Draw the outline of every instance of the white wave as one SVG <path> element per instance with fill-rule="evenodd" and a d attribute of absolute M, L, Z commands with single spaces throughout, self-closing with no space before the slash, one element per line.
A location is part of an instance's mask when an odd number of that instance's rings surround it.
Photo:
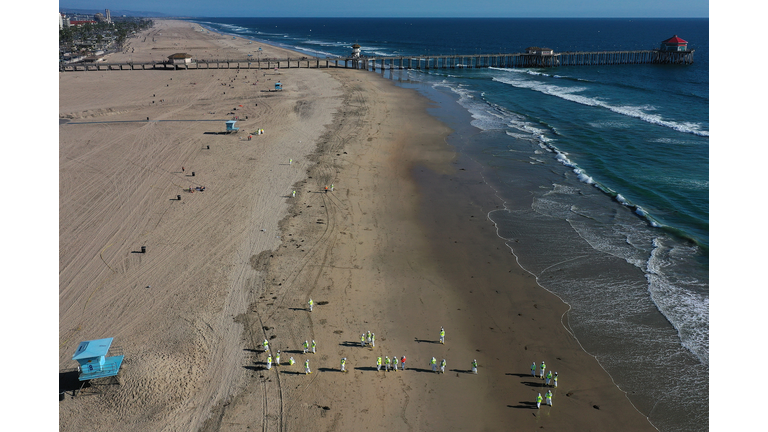
<path fill-rule="evenodd" d="M 639 119 L 646 122 L 670 128 L 677 131 L 702 136 L 709 136 L 709 132 L 701 130 L 700 124 L 690 122 L 678 122 L 664 119 L 661 115 L 646 112 L 656 109 L 651 106 L 614 106 L 596 97 L 583 96 L 577 93 L 585 91 L 587 87 L 564 87 L 528 79 L 516 78 L 511 76 L 493 77 L 492 80 L 520 88 L 524 88 L 584 105 L 603 108 L 622 115 Z"/>
<path fill-rule="evenodd" d="M 676 329 L 683 345 L 697 356 L 703 363 L 707 364 L 709 355 L 709 296 L 699 292 L 705 291 L 699 281 L 678 276 L 674 281 L 667 276 L 674 268 L 677 262 L 687 259 L 696 252 L 695 247 L 687 247 L 678 245 L 672 246 L 666 245 L 664 241 L 658 238 L 653 241 L 654 248 L 648 261 L 646 271 L 646 277 L 649 283 L 649 290 L 652 300 L 660 311 Z"/>

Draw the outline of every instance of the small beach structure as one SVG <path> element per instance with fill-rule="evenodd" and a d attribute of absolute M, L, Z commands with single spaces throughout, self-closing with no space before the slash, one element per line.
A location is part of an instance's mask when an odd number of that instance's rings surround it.
<path fill-rule="evenodd" d="M 80 382 L 98 378 L 112 377 L 117 376 L 124 358 L 122 354 L 122 349 L 116 347 L 111 352 L 117 355 L 108 356 L 113 338 L 100 339 L 81 342 L 75 352 L 72 358 L 79 363 L 78 370 L 79 374 L 78 378 Z"/>
<path fill-rule="evenodd" d="M 176 65 L 177 64 L 192 64 L 192 56 L 186 53 L 176 53 L 168 56 L 169 63 Z"/>
<path fill-rule="evenodd" d="M 535 47 L 530 47 L 526 48 L 526 54 L 529 54 L 541 56 L 550 56 L 554 55 L 554 51 L 552 49 L 548 48 L 544 48 L 533 46 Z"/>
<path fill-rule="evenodd" d="M 361 53 L 361 46 L 358 44 L 356 43 L 351 46 L 353 50 L 351 56 L 353 57 L 351 58 L 356 58 L 360 57 Z"/>
<path fill-rule="evenodd" d="M 226 122 L 226 128 L 225 133 L 229 134 L 230 133 L 236 133 L 239 131 L 239 127 L 235 127 L 236 120 L 229 120 L 227 121 Z"/>
<path fill-rule="evenodd" d="M 276 82 L 275 85 L 275 89 L 276 91 L 279 90 L 281 91 L 282 90 L 282 86 L 281 82 Z"/>
<path fill-rule="evenodd" d="M 688 51 L 687 44 L 688 46 L 688 42 L 680 38 L 676 34 L 674 36 L 666 40 L 661 42 L 660 51 L 664 51 L 683 52 Z"/>

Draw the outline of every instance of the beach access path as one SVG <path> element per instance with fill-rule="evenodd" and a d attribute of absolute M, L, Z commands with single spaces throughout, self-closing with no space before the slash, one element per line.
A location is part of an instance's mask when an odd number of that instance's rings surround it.
<path fill-rule="evenodd" d="M 483 215 L 499 204 L 476 191 L 472 162 L 462 160 L 444 143 L 450 129 L 426 113 L 428 100 L 366 71 L 292 69 L 274 74 L 246 70 L 60 73 L 60 116 L 76 122 L 101 121 L 105 123 L 60 125 L 60 287 L 59 368 L 72 367 L 71 356 L 79 341 L 113 336 L 126 354 L 121 384 L 59 402 L 60 431 L 199 430 L 210 431 L 281 430 L 495 430 L 546 428 L 558 430 L 654 430 L 592 357 L 584 353 L 562 324 L 567 307 L 522 271 L 500 239 L 496 252 L 482 249 L 496 229 Z M 159 20 L 144 44 L 133 38 L 134 58 L 147 52 L 251 49 L 247 42 L 209 33 L 188 22 Z M 536 394 L 545 392 L 540 380 L 528 376 L 530 363 L 544 360 L 562 377 L 551 407 L 534 408 Z M 407 356 L 408 371 L 384 373 L 374 370 L 376 356 Z M 211 119 L 238 115 L 239 134 L 221 135 L 224 123 L 155 121 Z M 281 364 L 267 371 L 261 341 L 282 352 Z M 426 365 L 432 355 L 449 363 L 445 376 L 431 373 Z M 359 347 L 360 334 L 369 330 L 376 334 L 376 348 Z M 318 354 L 302 354 L 304 340 L 317 340 Z M 440 326 L 447 328 L 446 345 L 437 343 Z M 283 83 L 283 92 L 268 91 L 276 78 Z M 473 358 L 479 362 L 479 375 L 468 373 Z M 347 357 L 347 373 L 338 372 L 340 358 Z M 313 374 L 303 374 L 304 359 L 309 359 Z M 316 304 L 311 314 L 306 308 L 310 297 Z M 205 192 L 184 191 L 202 185 Z M 257 128 L 266 132 L 246 139 Z"/>

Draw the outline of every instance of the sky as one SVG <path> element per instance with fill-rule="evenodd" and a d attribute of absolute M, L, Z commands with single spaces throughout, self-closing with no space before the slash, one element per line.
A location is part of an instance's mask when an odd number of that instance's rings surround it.
<path fill-rule="evenodd" d="M 709 2 L 705 0 L 539 0 L 389 0 L 384 2 L 360 0 L 290 0 L 272 1 L 244 0 L 229 2 L 205 0 L 63 0 L 59 2 L 59 8 L 123 10 L 141 12 L 155 12 L 176 16 L 213 17 L 511 17 L 555 17 L 562 18 L 575 17 L 645 17 L 650 18 L 685 17 L 704 18 L 709 17 Z"/>

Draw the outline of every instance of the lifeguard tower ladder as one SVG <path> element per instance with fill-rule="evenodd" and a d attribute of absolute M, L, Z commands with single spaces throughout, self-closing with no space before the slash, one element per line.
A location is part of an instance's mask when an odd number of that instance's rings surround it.
<path fill-rule="evenodd" d="M 226 121 L 226 129 L 225 133 L 229 134 L 232 133 L 237 133 L 239 130 L 239 128 L 234 126 L 236 122 L 236 120 L 230 120 Z"/>
<path fill-rule="evenodd" d="M 94 379 L 101 378 L 113 377 L 116 382 L 120 384 L 118 376 L 124 357 L 121 347 L 114 347 L 110 353 L 110 350 L 113 338 L 106 338 L 95 340 L 85 341 L 81 342 L 72 358 L 79 363 L 78 370 L 78 380 L 84 382 Z M 116 355 L 107 356 L 109 353 Z"/>

